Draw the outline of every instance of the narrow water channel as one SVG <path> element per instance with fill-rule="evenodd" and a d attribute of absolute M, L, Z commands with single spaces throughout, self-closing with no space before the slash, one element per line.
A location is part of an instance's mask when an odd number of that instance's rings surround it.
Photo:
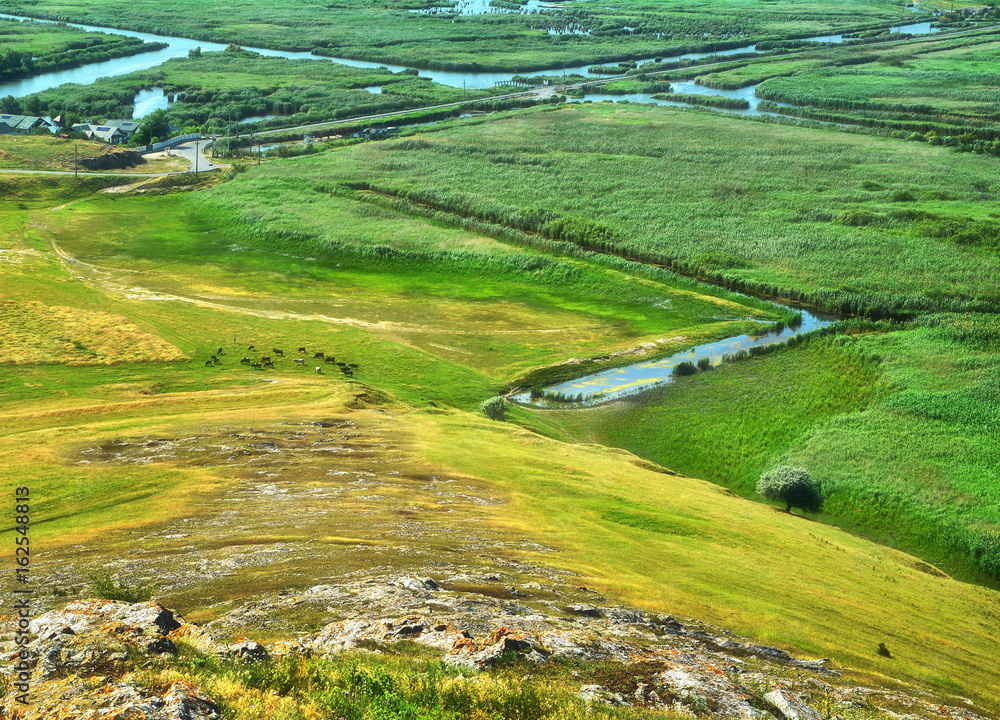
<path fill-rule="evenodd" d="M 758 336 L 740 335 L 701 345 L 659 360 L 639 362 L 628 366 L 614 368 L 544 388 L 545 392 L 574 398 L 581 397 L 580 402 L 566 403 L 541 399 L 533 401 L 529 393 L 523 393 L 512 397 L 515 402 L 542 408 L 568 408 L 589 406 L 613 400 L 673 382 L 673 369 L 682 362 L 697 364 L 699 360 L 706 359 L 714 366 L 721 364 L 725 355 L 735 355 L 742 351 L 783 342 L 799 334 L 827 326 L 839 318 L 834 315 L 778 303 L 802 313 L 802 323 L 796 326 Z"/>
<path fill-rule="evenodd" d="M 173 58 L 186 56 L 189 50 L 199 47 L 205 52 L 225 50 L 226 44 L 73 23 L 64 24 L 92 32 L 101 32 L 138 38 L 145 41 L 167 43 L 168 47 L 161 50 L 106 61 L 0 84 L 0 97 L 10 95 L 20 97 L 50 89 L 65 83 L 92 84 L 99 78 L 109 77 L 152 68 Z M 449 86 L 476 89 L 492 88 L 496 82 L 511 80 L 512 72 L 478 72 L 417 69 L 420 75 Z M 327 61 L 363 68 L 385 67 L 395 73 L 408 69 L 404 66 L 314 55 L 309 52 L 291 52 L 243 46 L 249 50 L 266 56 Z M 713 55 L 728 55 L 754 51 L 754 44 L 715 52 L 687 53 L 662 58 L 666 62 L 704 58 Z M 551 69 L 516 73 L 528 77 L 563 73 L 587 75 L 594 63 L 555 70 Z M 929 22 L 897 26 L 892 29 L 901 33 L 922 34 L 936 31 Z M 843 40 L 841 34 L 811 38 L 816 41 L 837 43 Z M 0 18 L 30 19 L 0 12 Z M 56 21 L 36 20 L 50 24 Z M 651 62 L 653 57 L 639 62 Z"/>

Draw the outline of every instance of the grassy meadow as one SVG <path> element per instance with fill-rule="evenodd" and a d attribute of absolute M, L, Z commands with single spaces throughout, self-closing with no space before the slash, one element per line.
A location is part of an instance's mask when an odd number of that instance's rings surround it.
<path fill-rule="evenodd" d="M 804 69 L 788 77 L 772 77 L 758 86 L 757 95 L 767 100 L 797 106 L 789 108 L 769 103 L 766 107 L 770 111 L 835 122 L 843 122 L 888 130 L 937 145 L 969 145 L 961 149 L 972 150 L 973 140 L 995 141 L 1000 135 L 997 119 L 997 89 L 1000 83 L 991 62 L 999 48 L 995 33 L 984 32 L 958 38 L 938 39 L 880 49 L 863 65 Z"/>
<path fill-rule="evenodd" d="M 182 36 L 243 45 L 305 51 L 315 50 L 332 56 L 431 68 L 516 70 L 564 67 L 579 64 L 735 47 L 758 40 L 887 27 L 913 17 L 902 6 L 857 0 L 850 3 L 742 0 L 739 4 L 712 2 L 693 8 L 683 3 L 628 0 L 614 6 L 572 5 L 480 14 L 458 14 L 448 4 L 394 0 L 376 5 L 360 0 L 348 0 L 333 7 L 317 0 L 300 0 L 274 7 L 270 3 L 250 2 L 235 8 L 220 1 L 159 3 L 142 0 L 126 9 L 104 0 L 7 0 L 2 7 L 7 12 L 150 32 L 163 31 Z"/>
<path fill-rule="evenodd" d="M 305 198 L 342 184 L 405 199 L 411 208 L 428 207 L 449 214 L 541 234 L 546 237 L 649 262 L 666 263 L 737 286 L 775 293 L 795 287 L 796 296 L 835 308 L 849 297 L 848 312 L 862 313 L 880 308 L 925 309 L 977 299 L 989 305 L 998 299 L 992 278 L 1000 263 L 989 238 L 995 223 L 994 159 L 954 154 L 930 145 L 862 135 L 732 119 L 705 112 L 651 106 L 598 104 L 537 109 L 503 117 L 465 120 L 420 131 L 400 140 L 366 145 L 278 165 L 261 174 L 244 176 L 219 192 L 220 202 L 231 196 L 242 214 L 290 228 L 306 216 L 281 204 L 279 212 L 267 210 L 273 192 L 293 190 Z M 238 200 L 245 187 L 255 203 Z"/>
<path fill-rule="evenodd" d="M 995 585 L 1000 577 L 1000 518 L 997 493 L 996 370 L 995 316 L 948 316 L 936 316 L 906 330 L 822 338 L 806 345 L 688 377 L 646 396 L 584 411 L 546 413 L 545 431 L 560 438 L 620 447 L 688 475 L 708 479 L 751 498 L 759 475 L 778 464 L 805 466 L 821 484 L 826 501 L 822 519 L 915 554 L 965 578 Z"/>
<path fill-rule="evenodd" d="M 23 314 L 62 307 L 127 316 L 132 325 L 182 351 L 191 361 L 125 357 L 127 338 L 118 339 L 119 361 L 76 366 L 60 360 L 4 366 L 0 420 L 0 457 L 12 476 L 30 479 L 36 510 L 33 540 L 46 548 L 37 571 L 59 568 L 56 587 L 77 586 L 84 567 L 128 568 L 131 576 L 160 579 L 164 601 L 205 620 L 255 593 L 342 576 L 378 562 L 403 572 L 439 552 L 472 564 L 490 542 L 500 555 L 578 572 L 580 581 L 624 602 L 699 618 L 802 653 L 827 656 L 852 668 L 846 677 L 893 686 L 889 677 L 930 687 L 942 703 L 961 695 L 995 711 L 989 689 L 995 660 L 997 593 L 932 573 L 914 557 L 736 496 L 707 482 L 667 473 L 618 450 L 558 441 L 474 413 L 476 402 L 518 371 L 519 356 L 537 363 L 609 346 L 645 327 L 637 316 L 614 323 L 596 311 L 617 299 L 624 306 L 671 291 L 667 283 L 593 262 L 587 271 L 601 275 L 606 295 L 593 297 L 593 285 L 521 279 L 489 268 L 473 272 L 439 258 L 436 274 L 370 256 L 353 266 L 350 252 L 293 256 L 224 209 L 246 174 L 211 191 L 154 197 L 122 197 L 82 192 L 68 179 L 24 186 L 19 203 L 4 206 L 3 297 L 17 297 Z M 353 201 L 362 212 L 352 226 L 342 218 L 327 234 L 362 245 L 366 227 L 420 226 L 424 255 L 436 244 L 457 255 L 532 255 L 523 248 L 382 208 L 365 220 L 370 205 Z M 303 344 L 361 364 L 354 380 L 311 371 L 280 357 L 276 369 L 258 375 L 235 361 L 251 341 L 264 348 Z M 694 293 L 679 279 L 670 313 L 661 308 L 655 324 L 708 326 L 733 300 Z M 187 559 L 194 544 L 200 562 L 281 548 L 276 561 L 215 577 L 193 574 Z M 829 402 L 832 410 L 854 409 L 869 398 L 866 390 L 849 387 Z M 440 482 L 457 484 L 478 501 L 438 505 Z M 276 517 L 272 496 L 254 491 L 263 483 L 281 483 L 292 502 Z M 320 428 L 339 428 L 336 444 L 352 451 L 316 453 Z M 61 330 L 87 346 L 93 328 L 77 324 Z M 491 368 L 484 359 L 502 338 L 507 359 Z M 204 359 L 223 345 L 223 365 L 205 367 Z M 893 648 L 892 662 L 875 653 L 880 641 Z M 298 239 L 301 249 L 318 254 L 322 243 Z M 280 456 L 268 453 L 268 442 L 284 448 Z M 504 290 L 487 305 L 474 301 Z M 434 336 L 423 349 L 417 333 Z M 475 335 L 458 347 L 461 331 Z"/>
<path fill-rule="evenodd" d="M 36 572 L 52 582 L 51 606 L 85 593 L 83 579 L 94 568 L 161 584 L 161 599 L 196 621 L 207 621 L 261 593 L 354 577 L 372 567 L 417 572 L 442 557 L 469 569 L 505 559 L 558 569 L 616 601 L 706 621 L 798 654 L 828 657 L 845 666 L 839 682 L 928 687 L 932 700 L 1000 714 L 995 691 L 998 635 L 997 403 L 1000 331 L 992 315 L 940 311 L 996 304 L 998 215 L 994 159 L 896 139 L 738 119 L 705 111 L 611 104 L 552 107 L 447 121 L 390 140 L 347 146 L 228 173 L 187 192 L 105 193 L 109 178 L 0 177 L 0 464 L 32 488 Z M 513 407 L 505 424 L 479 413 L 480 402 L 538 373 L 569 371 L 589 358 L 650 359 L 790 318 L 780 307 L 672 272 L 663 265 L 753 290 L 834 305 L 848 299 L 856 314 L 909 316 L 891 329 L 827 336 L 680 380 L 651 394 L 593 409 L 552 412 Z M 433 62 L 489 61 L 491 44 L 529 36 L 534 15 L 459 17 L 356 5 L 331 14 L 304 0 L 279 9 L 271 24 L 257 23 L 252 4 L 235 10 L 225 39 L 298 47 L 325 37 L 327 51 L 345 54 L 363 19 L 401 55 L 429 28 Z M 436 94 L 412 76 L 225 54 L 175 61 L 134 81 L 230 102 L 290 97 L 319 82 L 337 99 L 376 84 Z M 904 17 L 895 5 L 747 4 L 752 21 L 730 11 L 733 35 L 808 33 Z M 822 482 L 828 510 L 815 521 L 748 499 L 758 474 L 784 461 L 804 465 Z M 138 2 L 143 22 L 216 39 L 205 23 L 216 6 Z M 242 676 L 217 681 L 241 718 L 283 711 L 267 683 Z M 129 26 L 119 7 L 94 0 L 40 1 L 31 11 Z M 634 1 L 615 9 L 561 9 L 591 23 L 641 14 L 645 28 L 660 28 L 675 6 Z M 635 35 L 539 36 L 569 53 L 655 44 L 646 30 Z M 456 54 L 443 48 L 472 23 L 490 27 Z M 692 35 L 723 6 L 710 4 L 682 28 Z M 351 377 L 313 355 L 317 352 L 359 365 Z M 544 45 L 525 42 L 509 61 L 523 62 Z M 274 368 L 254 369 L 239 361 L 274 355 Z M 147 670 L 154 673 L 199 675 L 194 666 Z M 401 678 L 411 667 L 386 661 Z"/>

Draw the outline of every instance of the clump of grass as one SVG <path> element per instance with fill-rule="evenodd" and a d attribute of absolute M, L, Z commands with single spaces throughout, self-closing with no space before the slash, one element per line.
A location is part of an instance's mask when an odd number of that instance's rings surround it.
<path fill-rule="evenodd" d="M 131 603 L 145 602 L 151 600 L 160 587 L 158 583 L 150 583 L 117 581 L 108 573 L 91 575 L 92 586 L 94 593 L 102 599 L 120 601 Z"/>

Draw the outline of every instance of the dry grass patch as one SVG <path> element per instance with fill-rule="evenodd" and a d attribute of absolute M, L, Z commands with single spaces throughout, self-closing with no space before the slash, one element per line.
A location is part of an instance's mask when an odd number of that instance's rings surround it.
<path fill-rule="evenodd" d="M 68 307 L 50 307 L 38 301 L 26 302 L 9 301 L 0 303 L 0 363 L 23 364 L 105 365 L 129 362 L 184 360 L 188 358 L 178 348 L 133 324 L 121 315 Z"/>

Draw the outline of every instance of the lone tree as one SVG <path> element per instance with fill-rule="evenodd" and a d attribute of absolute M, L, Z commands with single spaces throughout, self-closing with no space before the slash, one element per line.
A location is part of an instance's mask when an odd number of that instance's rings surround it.
<path fill-rule="evenodd" d="M 818 485 L 804 468 L 792 466 L 780 466 L 760 476 L 756 489 L 757 493 L 767 498 L 784 502 L 786 506 L 786 512 L 791 512 L 792 507 L 796 507 L 808 512 L 816 513 L 822 510 L 824 500 Z"/>

